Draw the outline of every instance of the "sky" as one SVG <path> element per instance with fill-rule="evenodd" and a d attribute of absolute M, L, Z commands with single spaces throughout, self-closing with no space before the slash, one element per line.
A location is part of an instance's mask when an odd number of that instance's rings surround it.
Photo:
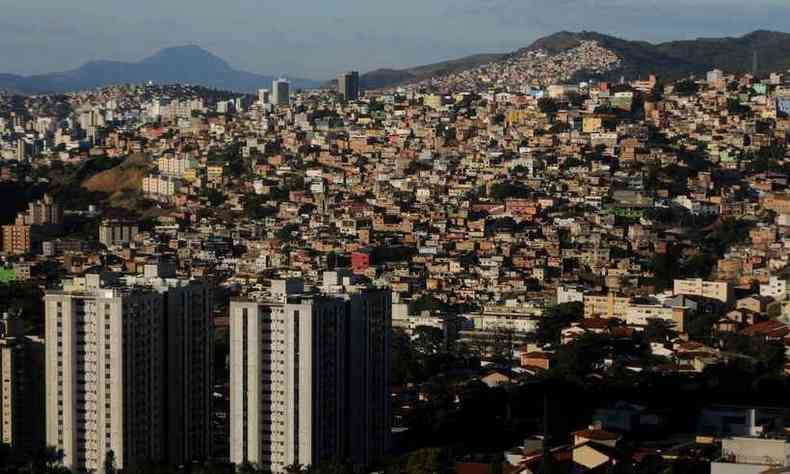
<path fill-rule="evenodd" d="M 74 69 L 89 60 L 105 59 L 137 61 L 164 47 L 196 44 L 227 60 L 235 68 L 257 73 L 324 80 L 348 69 L 367 71 L 381 67 L 403 67 L 419 65 L 485 52 L 508 52 L 528 45 L 535 39 L 559 31 L 595 31 L 635 40 L 657 41 L 740 35 L 759 29 L 790 31 L 790 0 L 394 0 L 42 0 L 0 0 L 0 73 L 33 74 Z"/>

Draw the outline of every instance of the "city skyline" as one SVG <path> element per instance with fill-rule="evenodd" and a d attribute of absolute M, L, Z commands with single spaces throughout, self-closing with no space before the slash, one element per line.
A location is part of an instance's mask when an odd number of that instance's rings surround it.
<path fill-rule="evenodd" d="M 0 12 L 0 269 L 0 474 L 655 474 L 790 474 L 790 73 L 790 41 L 788 0 L 598 0 L 442 0 L 380 4 L 355 0 L 271 2 L 121 2 L 32 0 Z M 45 67 L 52 73 L 22 76 L 2 72 Z"/>
<path fill-rule="evenodd" d="M 369 5 L 353 0 L 339 0 L 326 5 L 307 5 L 299 1 L 277 7 L 240 0 L 236 9 L 194 1 L 187 10 L 180 0 L 163 6 L 148 2 L 132 7 L 88 0 L 67 25 L 57 19 L 72 14 L 74 9 L 51 4 L 50 0 L 36 0 L 20 5 L 3 0 L 4 17 L 0 22 L 0 44 L 7 45 L 0 53 L 0 73 L 37 74 L 72 69 L 92 60 L 135 61 L 163 48 L 194 43 L 227 59 L 234 67 L 259 73 L 326 80 L 349 68 L 364 71 L 387 67 L 408 67 L 480 53 L 509 51 L 525 46 L 541 36 L 564 30 L 593 30 L 633 40 L 659 41 L 705 37 L 736 36 L 757 29 L 782 30 L 785 26 L 781 19 L 790 15 L 790 5 L 776 0 L 760 0 L 745 7 L 731 0 L 622 2 L 614 0 L 591 2 L 566 0 L 560 9 L 542 0 L 522 4 L 505 0 L 451 2 L 443 0 L 420 6 L 408 2 L 395 5 Z M 675 18 L 678 11 L 683 11 L 683 17 Z M 111 21 L 113 29 L 104 28 Z"/>

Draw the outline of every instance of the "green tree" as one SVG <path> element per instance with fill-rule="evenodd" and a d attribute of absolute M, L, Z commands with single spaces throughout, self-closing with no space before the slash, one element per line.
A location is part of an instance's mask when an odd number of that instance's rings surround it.
<path fill-rule="evenodd" d="M 424 448 L 410 454 L 407 459 L 405 472 L 408 474 L 449 474 L 452 470 L 453 464 L 448 452 L 444 449 L 440 448 Z"/>
<path fill-rule="evenodd" d="M 209 202 L 212 207 L 218 207 L 224 204 L 225 200 L 225 195 L 221 191 L 214 189 L 209 189 L 205 194 Z"/>
<path fill-rule="evenodd" d="M 688 325 L 687 323 L 686 331 L 690 339 L 701 342 L 707 343 L 711 343 L 713 339 L 715 323 L 719 320 L 719 315 L 714 313 L 698 313 L 700 312 L 690 315 Z"/>
<path fill-rule="evenodd" d="M 505 456 L 500 452 L 492 456 L 492 457 L 489 463 L 488 472 L 490 474 L 503 474 L 504 470 Z"/>
<path fill-rule="evenodd" d="M 677 334 L 674 330 L 672 324 L 662 319 L 649 319 L 646 327 L 644 333 L 646 339 L 651 342 L 657 342 L 662 343 L 674 338 Z"/>
<path fill-rule="evenodd" d="M 417 326 L 413 332 L 413 347 L 420 353 L 424 355 L 431 355 L 436 354 L 445 348 L 444 332 L 439 328 L 428 326 Z"/>
<path fill-rule="evenodd" d="M 320 462 L 316 465 L 310 466 L 305 471 L 310 474 L 352 474 L 354 471 L 350 463 L 336 459 L 331 459 Z"/>
<path fill-rule="evenodd" d="M 559 106 L 555 100 L 550 98 L 545 97 L 538 100 L 538 107 L 541 112 L 545 114 L 550 115 L 556 114 L 559 110 Z"/>
<path fill-rule="evenodd" d="M 115 454 L 113 450 L 109 450 L 106 454 L 103 469 L 104 474 L 115 474 L 116 470 L 116 465 Z"/>
<path fill-rule="evenodd" d="M 22 472 L 33 474 L 65 474 L 71 472 L 62 464 L 64 453 L 51 446 L 41 448 L 37 451 L 29 464 L 23 468 Z"/>
<path fill-rule="evenodd" d="M 255 466 L 245 459 L 237 468 L 237 474 L 257 474 L 258 470 Z"/>
<path fill-rule="evenodd" d="M 422 375 L 421 366 L 416 353 L 412 346 L 411 341 L 403 330 L 396 328 L 392 328 L 391 341 L 392 379 L 392 384 L 397 386 L 415 382 L 422 379 Z"/>
<path fill-rule="evenodd" d="M 696 94 L 699 90 L 699 85 L 691 80 L 684 80 L 676 83 L 675 82 L 674 91 L 677 95 L 685 97 L 686 96 L 692 96 Z"/>
<path fill-rule="evenodd" d="M 561 331 L 572 323 L 581 320 L 583 316 L 583 304 L 579 302 L 571 302 L 553 306 L 546 309 L 538 323 L 536 331 L 536 338 L 542 344 L 559 344 L 561 337 Z"/>

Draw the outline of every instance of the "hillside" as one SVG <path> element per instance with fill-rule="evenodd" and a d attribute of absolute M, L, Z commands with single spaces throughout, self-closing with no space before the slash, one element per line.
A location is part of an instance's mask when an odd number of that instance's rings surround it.
<path fill-rule="evenodd" d="M 142 180 L 150 171 L 152 166 L 144 154 L 136 154 L 128 157 L 120 164 L 114 167 L 98 173 L 88 178 L 82 182 L 81 186 L 89 191 L 107 193 L 111 203 L 119 207 L 128 207 L 129 203 L 137 200 L 141 195 Z"/>
<path fill-rule="evenodd" d="M 136 62 L 104 61 L 91 61 L 76 69 L 69 71 L 24 77 L 11 74 L 0 74 L 0 89 L 22 94 L 58 93 L 88 89 L 118 84 L 152 82 L 161 84 L 174 83 L 184 83 L 237 92 L 253 93 L 259 88 L 270 88 L 273 76 L 260 75 L 234 69 L 227 62 L 215 55 L 197 46 L 182 46 L 164 49 L 151 56 Z M 292 79 L 293 88 L 310 88 L 319 86 L 317 82 L 303 79 Z"/>
<path fill-rule="evenodd" d="M 692 61 L 678 54 L 673 56 L 662 50 L 658 46 L 647 42 L 626 40 L 594 32 L 561 32 L 537 40 L 528 47 L 518 51 L 514 54 L 520 54 L 527 51 L 534 51 L 543 50 L 551 54 L 557 54 L 579 45 L 583 41 L 595 41 L 600 46 L 613 52 L 623 60 L 620 67 L 604 75 L 598 77 L 604 79 L 618 79 L 622 77 L 629 79 L 642 78 L 654 73 L 661 75 L 664 79 L 674 79 L 694 74 L 700 74 L 712 68 L 708 65 Z M 582 75 L 579 79 L 585 79 Z"/>
<path fill-rule="evenodd" d="M 754 53 L 758 53 L 758 73 L 763 74 L 787 70 L 790 66 L 790 34 L 777 32 L 757 31 L 738 38 L 702 38 L 684 41 L 676 41 L 654 44 L 646 42 L 626 40 L 593 32 L 582 32 L 578 33 L 562 32 L 538 40 L 524 50 L 544 50 L 554 54 L 577 45 L 583 40 L 597 41 L 599 45 L 614 52 L 624 60 L 621 68 L 612 72 L 613 77 L 625 76 L 626 78 L 643 77 L 651 73 L 657 73 L 667 79 L 675 79 L 695 74 L 701 74 L 712 69 L 717 68 L 732 73 L 751 73 Z"/>
<path fill-rule="evenodd" d="M 486 64 L 512 60 L 526 55 L 531 52 L 544 51 L 550 55 L 558 55 L 581 45 L 583 41 L 594 41 L 600 46 L 615 53 L 622 61 L 620 66 L 602 74 L 578 73 L 574 79 L 580 80 L 592 77 L 609 80 L 642 78 L 655 73 L 667 80 L 702 74 L 716 67 L 730 73 L 751 73 L 754 51 L 758 52 L 758 74 L 790 70 L 790 34 L 766 31 L 757 31 L 738 38 L 700 38 L 695 40 L 666 42 L 657 44 L 641 41 L 633 41 L 593 32 L 571 32 L 563 31 L 538 39 L 528 46 L 507 54 L 483 54 L 435 64 L 404 69 L 378 69 L 362 75 L 360 79 L 363 88 L 374 89 L 421 81 L 427 79 L 464 72 Z"/>
<path fill-rule="evenodd" d="M 790 70 L 790 34 L 786 33 L 765 31 L 756 31 L 739 38 L 719 38 L 707 39 L 703 38 L 691 41 L 677 41 L 664 43 L 657 45 L 657 49 L 672 58 L 677 58 L 697 64 L 703 65 L 708 69 L 717 68 L 730 72 L 746 73 L 751 71 L 755 52 L 757 53 L 759 74 Z"/>
<path fill-rule="evenodd" d="M 433 76 L 449 74 L 474 68 L 480 65 L 496 61 L 506 56 L 505 54 L 479 54 L 461 58 L 404 69 L 393 69 L 381 68 L 360 75 L 360 86 L 364 89 L 377 89 L 427 79 Z M 328 82 L 323 87 L 330 88 L 336 87 L 336 79 Z"/>

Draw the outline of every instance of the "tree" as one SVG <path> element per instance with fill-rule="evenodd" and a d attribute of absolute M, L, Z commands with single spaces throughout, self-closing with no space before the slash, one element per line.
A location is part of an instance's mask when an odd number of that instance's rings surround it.
<path fill-rule="evenodd" d="M 22 471 L 32 474 L 59 474 L 70 473 L 69 469 L 62 465 L 64 455 L 63 451 L 58 450 L 51 446 L 39 448 L 32 460 Z"/>
<path fill-rule="evenodd" d="M 392 385 L 403 385 L 417 381 L 422 378 L 421 367 L 409 338 L 401 329 L 393 328 L 391 336 Z"/>
<path fill-rule="evenodd" d="M 258 471 L 255 466 L 245 459 L 240 465 L 239 465 L 237 470 L 238 474 L 257 474 Z"/>
<path fill-rule="evenodd" d="M 424 355 L 432 355 L 441 351 L 444 347 L 444 332 L 439 328 L 428 326 L 417 326 L 413 333 L 413 347 L 419 352 Z"/>
<path fill-rule="evenodd" d="M 691 340 L 699 341 L 709 343 L 712 341 L 714 326 L 719 319 L 719 315 L 715 313 L 707 314 L 695 313 L 697 314 L 692 314 L 687 325 L 686 330 Z"/>
<path fill-rule="evenodd" d="M 489 463 L 488 472 L 490 474 L 503 474 L 504 470 L 505 456 L 500 452 L 499 452 L 493 456 Z"/>
<path fill-rule="evenodd" d="M 447 450 L 440 448 L 425 448 L 414 452 L 409 455 L 406 464 L 405 474 L 449 474 L 452 470 L 452 461 Z"/>
<path fill-rule="evenodd" d="M 696 94 L 699 90 L 699 85 L 695 82 L 691 80 L 682 80 L 684 81 L 677 82 L 674 87 L 674 92 L 679 96 L 692 96 Z"/>
<path fill-rule="evenodd" d="M 557 113 L 559 111 L 559 107 L 556 101 L 550 98 L 542 98 L 538 100 L 538 107 L 541 112 L 548 115 L 552 115 Z"/>
<path fill-rule="evenodd" d="M 571 302 L 557 305 L 547 308 L 544 312 L 543 316 L 538 323 L 536 331 L 536 338 L 542 344 L 559 344 L 561 337 L 561 331 L 572 323 L 581 320 L 583 316 L 583 304 L 579 302 Z"/>
<path fill-rule="evenodd" d="M 657 319 L 649 319 L 644 334 L 646 339 L 651 342 L 665 342 L 675 337 L 676 333 L 673 328 L 673 325 L 662 319 Z"/>
<path fill-rule="evenodd" d="M 206 196 L 209 202 L 212 207 L 218 207 L 225 203 L 225 198 L 224 194 L 220 191 L 215 189 L 210 189 L 206 192 Z"/>
<path fill-rule="evenodd" d="M 109 450 L 106 454 L 104 464 L 104 469 L 103 467 L 104 474 L 115 474 L 116 470 L 116 465 L 115 454 L 113 450 Z"/>
<path fill-rule="evenodd" d="M 572 380 L 581 380 L 590 373 L 601 368 L 603 360 L 607 356 L 612 357 L 619 354 L 614 354 L 611 339 L 607 336 L 600 334 L 584 334 L 563 348 L 563 350 L 557 352 L 556 361 L 556 366 L 552 370 L 566 378 Z"/>
<path fill-rule="evenodd" d="M 331 459 L 320 462 L 316 465 L 310 466 L 305 470 L 306 473 L 311 474 L 351 474 L 354 472 L 352 466 L 347 461 L 343 461 L 336 459 Z"/>

